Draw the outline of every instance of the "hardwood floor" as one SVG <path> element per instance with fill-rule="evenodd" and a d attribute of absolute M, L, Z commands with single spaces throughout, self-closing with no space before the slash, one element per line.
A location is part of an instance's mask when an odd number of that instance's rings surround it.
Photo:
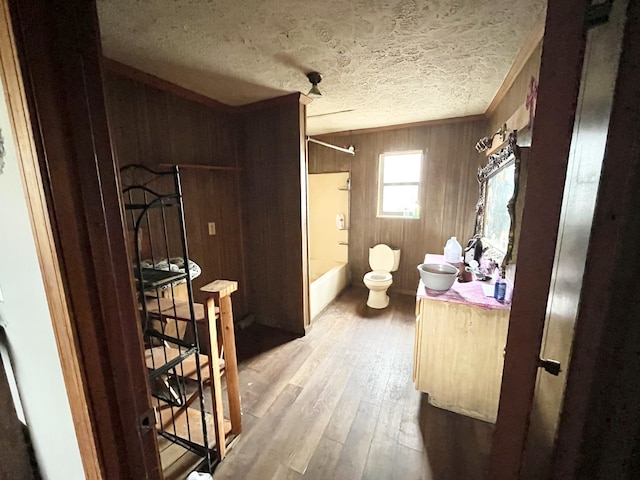
<path fill-rule="evenodd" d="M 376 311 L 365 306 L 367 290 L 350 287 L 314 323 L 311 332 L 303 338 L 292 339 L 281 332 L 256 325 L 238 333 L 238 346 L 243 415 L 243 432 L 227 456 L 214 472 L 214 479 L 252 480 L 337 479 L 341 480 L 376 479 L 474 480 L 484 478 L 493 429 L 492 425 L 429 406 L 426 395 L 414 390 L 412 375 L 415 305 L 413 297 L 394 295 L 387 309 Z"/>

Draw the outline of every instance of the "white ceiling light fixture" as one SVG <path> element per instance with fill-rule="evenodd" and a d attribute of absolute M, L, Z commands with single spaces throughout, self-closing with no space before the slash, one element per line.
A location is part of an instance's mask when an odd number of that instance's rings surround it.
<path fill-rule="evenodd" d="M 322 77 L 320 73 L 314 71 L 307 73 L 307 77 L 312 86 L 307 95 L 308 97 L 313 98 L 319 98 L 323 96 L 318 88 L 318 84 L 322 81 Z"/>

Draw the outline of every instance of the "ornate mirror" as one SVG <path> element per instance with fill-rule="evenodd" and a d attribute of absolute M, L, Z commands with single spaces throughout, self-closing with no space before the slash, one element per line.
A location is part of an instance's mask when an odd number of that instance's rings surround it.
<path fill-rule="evenodd" d="M 516 204 L 522 204 L 518 200 L 520 185 L 521 151 L 516 142 L 517 138 L 515 130 L 509 136 L 506 145 L 497 153 L 490 155 L 487 164 L 478 170 L 479 198 L 476 207 L 476 215 L 475 236 L 480 237 L 485 248 L 485 255 L 496 261 L 500 267 L 503 274 L 507 264 L 513 260 L 516 234 L 516 220 L 521 216 L 516 214 Z"/>

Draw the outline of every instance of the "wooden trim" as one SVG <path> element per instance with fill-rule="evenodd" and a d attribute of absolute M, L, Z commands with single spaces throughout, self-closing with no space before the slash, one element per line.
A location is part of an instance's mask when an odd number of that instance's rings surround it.
<path fill-rule="evenodd" d="M 299 131 L 300 167 L 301 225 L 302 234 L 301 238 L 302 244 L 302 281 L 303 333 L 307 332 L 307 327 L 311 324 L 310 297 L 309 266 L 309 189 L 308 185 L 309 165 L 309 160 L 307 134 L 307 103 L 300 102 L 298 119 Z M 301 98 L 306 96 L 301 94 Z"/>
<path fill-rule="evenodd" d="M 498 416 L 493 441 L 488 478 L 495 480 L 514 480 L 519 478 L 527 436 L 538 368 L 538 362 L 545 321 L 547 302 L 555 254 L 563 194 L 581 76 L 585 42 L 584 23 L 588 1 L 574 0 L 562 2 L 549 2 L 542 55 L 536 120 L 529 157 L 527 184 L 518 255 L 518 269 L 511 311 Z"/>
<path fill-rule="evenodd" d="M 122 76 L 157 89 L 171 93 L 179 97 L 202 104 L 213 109 L 229 113 L 235 113 L 237 109 L 209 97 L 155 76 L 109 58 L 102 56 L 101 63 L 103 69 L 111 73 Z"/>
<path fill-rule="evenodd" d="M 337 136 L 345 136 L 367 134 L 389 131 L 413 128 L 431 127 L 433 126 L 467 122 L 484 121 L 486 120 L 485 114 L 476 114 L 478 115 L 473 115 L 443 119 L 430 120 L 411 123 L 369 128 L 326 133 L 313 135 L 314 138 L 319 138 Z"/>
<path fill-rule="evenodd" d="M 2 0 L 0 11 L 0 65 L 9 113 L 15 137 L 16 151 L 19 162 L 19 168 L 27 198 L 31 227 L 33 231 L 39 265 L 41 270 L 64 380 L 86 479 L 103 479 L 87 401 L 78 350 L 66 299 L 63 281 L 51 226 L 39 168 L 37 153 L 31 129 L 31 123 L 21 71 L 18 61 L 16 44 L 10 19 L 8 0 Z"/>
<path fill-rule="evenodd" d="M 242 171 L 242 167 L 220 166 L 209 165 L 203 164 L 172 164 L 162 163 L 158 165 L 163 168 L 167 168 L 177 166 L 181 168 L 192 169 L 214 170 L 221 171 Z"/>
<path fill-rule="evenodd" d="M 486 111 L 484 115 L 489 118 L 493 115 L 500 104 L 529 59 L 538 46 L 541 44 L 545 28 L 545 15 L 542 15 L 533 28 L 520 51 L 516 57 L 503 81 Z"/>

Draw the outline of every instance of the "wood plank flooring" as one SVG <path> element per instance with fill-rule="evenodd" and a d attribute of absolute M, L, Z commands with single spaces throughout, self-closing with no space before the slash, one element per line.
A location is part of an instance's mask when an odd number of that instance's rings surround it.
<path fill-rule="evenodd" d="M 427 402 L 427 396 L 415 390 L 412 381 L 412 367 L 415 318 L 413 297 L 394 295 L 387 309 L 376 311 L 365 306 L 367 290 L 352 287 L 339 296 L 314 323 L 311 331 L 306 337 L 293 339 L 279 331 L 256 325 L 238 333 L 238 347 L 243 416 L 243 432 L 214 474 L 214 479 L 273 480 L 305 479 L 374 480 L 388 479 L 473 480 L 484 478 L 490 448 L 492 425 L 432 407 Z"/>

